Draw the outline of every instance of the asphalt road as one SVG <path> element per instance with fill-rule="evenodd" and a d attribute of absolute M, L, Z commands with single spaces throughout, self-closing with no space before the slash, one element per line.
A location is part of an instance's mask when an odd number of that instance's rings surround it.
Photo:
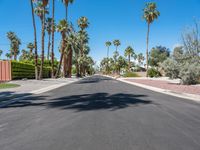
<path fill-rule="evenodd" d="M 200 150 L 200 104 L 194 102 L 157 93 L 137 87 L 108 78 L 99 76 L 94 76 L 41 95 L 31 97 L 19 102 L 0 109 L 0 150 Z"/>

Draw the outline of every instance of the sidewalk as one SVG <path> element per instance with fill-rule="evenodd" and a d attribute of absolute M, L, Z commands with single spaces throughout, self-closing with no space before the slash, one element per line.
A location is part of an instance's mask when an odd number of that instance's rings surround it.
<path fill-rule="evenodd" d="M 80 79 L 76 78 L 68 78 L 64 79 L 60 78 L 61 79 L 46 79 L 39 81 L 41 80 L 22 80 L 10 81 L 9 83 L 17 84 L 21 86 L 20 87 L 7 89 L 0 89 L 0 106 L 3 105 L 9 101 L 14 99 L 19 98 L 26 96 L 28 96 L 34 94 L 39 94 L 55 89 L 66 85 L 77 81 Z"/>
<path fill-rule="evenodd" d="M 153 79 L 149 78 L 120 78 L 117 80 L 124 82 L 137 86 L 151 90 L 157 92 L 183 98 L 193 100 L 200 102 L 200 85 L 182 85 L 178 84 L 181 82 L 178 80 L 171 80 L 167 78 L 157 78 Z"/>

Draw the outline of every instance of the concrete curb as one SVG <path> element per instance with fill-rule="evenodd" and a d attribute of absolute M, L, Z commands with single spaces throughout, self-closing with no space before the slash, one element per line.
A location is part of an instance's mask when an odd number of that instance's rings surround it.
<path fill-rule="evenodd" d="M 82 79 L 77 79 L 79 80 L 69 82 L 67 83 L 63 83 L 50 86 L 48 86 L 48 87 L 33 91 L 30 92 L 26 94 L 21 94 L 20 97 L 13 98 L 12 100 L 9 100 L 2 104 L 0 104 L 0 108 L 6 107 L 8 105 L 12 104 L 16 102 L 18 102 L 24 99 L 25 98 L 26 98 L 32 95 L 36 95 L 44 93 L 58 88 L 74 83 L 79 81 Z"/>
<path fill-rule="evenodd" d="M 173 96 L 181 98 L 195 101 L 200 103 L 200 96 L 198 95 L 193 94 L 181 93 L 176 92 L 169 90 L 159 88 L 146 85 L 133 82 L 127 81 L 123 80 L 125 79 L 119 78 L 117 79 L 116 80 L 129 84 L 133 85 L 146 89 L 156 92 L 164 94 Z M 102 76 L 108 77 L 114 79 L 116 79 L 110 76 L 104 75 Z"/>

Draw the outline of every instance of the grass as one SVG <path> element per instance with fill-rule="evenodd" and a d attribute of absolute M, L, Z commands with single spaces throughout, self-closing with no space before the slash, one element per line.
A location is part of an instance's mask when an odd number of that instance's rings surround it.
<path fill-rule="evenodd" d="M 141 77 L 141 76 L 134 72 L 128 72 L 124 74 L 123 77 Z"/>
<path fill-rule="evenodd" d="M 4 89 L 13 88 L 21 86 L 17 84 L 5 83 L 0 83 L 0 89 Z"/>

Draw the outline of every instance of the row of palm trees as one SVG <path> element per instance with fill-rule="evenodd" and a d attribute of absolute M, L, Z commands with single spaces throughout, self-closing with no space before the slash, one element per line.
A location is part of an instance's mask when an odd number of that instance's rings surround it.
<path fill-rule="evenodd" d="M 101 61 L 101 67 L 106 73 L 110 73 L 111 70 L 115 71 L 113 72 L 119 74 L 121 69 L 123 68 L 127 71 L 130 72 L 133 65 L 133 62 L 131 62 L 132 57 L 135 61 L 137 60 L 139 65 L 142 65 L 144 60 L 144 57 L 142 53 L 136 54 L 134 49 L 130 46 L 129 46 L 125 49 L 124 54 L 125 57 L 119 55 L 118 48 L 121 44 L 120 40 L 114 40 L 113 42 L 107 41 L 105 44 L 107 48 L 107 57 L 105 58 Z M 113 57 L 109 58 L 110 46 L 113 44 L 115 46 L 115 50 L 113 54 Z"/>
<path fill-rule="evenodd" d="M 88 19 L 85 17 L 81 17 L 78 21 L 78 26 L 80 30 L 76 32 L 73 26 L 68 20 L 68 10 L 69 4 L 73 4 L 74 0 L 62 0 L 62 3 L 65 5 L 66 15 L 65 19 L 59 21 L 59 22 L 56 26 L 55 22 L 55 0 L 30 0 L 31 7 L 32 11 L 32 20 L 34 32 L 34 43 L 35 55 L 34 53 L 35 59 L 35 73 L 36 79 L 42 79 L 43 70 L 45 55 L 44 41 L 45 39 L 45 29 L 48 34 L 48 40 L 47 61 L 51 58 L 52 78 L 58 77 L 60 75 L 62 66 L 63 66 L 62 77 L 72 77 L 72 69 L 73 61 L 76 65 L 76 75 L 81 76 L 85 75 L 89 66 L 94 63 L 91 57 L 88 56 L 90 50 L 88 44 L 89 37 L 86 30 L 89 25 Z M 54 37 L 55 31 L 60 32 L 62 38 L 60 48 L 59 47 L 60 53 L 60 58 L 58 67 L 55 73 L 54 62 L 54 56 L 55 58 L 54 49 Z M 41 24 L 41 63 L 40 68 L 38 74 L 38 58 L 37 35 L 37 31 L 35 18 L 35 14 L 40 18 Z M 51 5 L 52 3 L 51 17 L 46 18 L 46 15 L 49 14 L 49 10 L 47 8 L 48 4 L 49 6 L 51 1 Z"/>

